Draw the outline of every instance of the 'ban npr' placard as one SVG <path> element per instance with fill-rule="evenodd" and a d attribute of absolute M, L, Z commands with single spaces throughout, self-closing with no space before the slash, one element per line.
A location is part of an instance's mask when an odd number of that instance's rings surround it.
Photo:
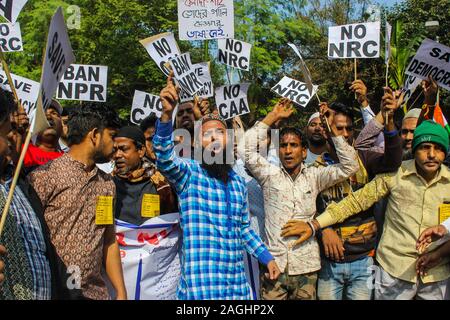
<path fill-rule="evenodd" d="M 329 27 L 328 42 L 328 57 L 332 59 L 353 58 L 378 58 L 380 55 L 380 22 L 370 22 Z"/>
<path fill-rule="evenodd" d="M 195 73 L 199 79 L 203 84 L 203 88 L 199 90 L 196 94 L 199 98 L 203 98 L 203 99 L 215 96 L 214 95 L 214 88 L 212 79 L 210 74 L 209 67 L 209 62 L 204 62 L 202 63 L 194 64 L 193 66 Z M 194 97 L 190 95 L 183 90 L 179 94 L 180 102 L 185 102 L 194 100 Z"/>
<path fill-rule="evenodd" d="M 425 39 L 422 43 L 416 54 L 405 71 L 406 74 L 418 77 L 420 79 L 427 80 L 431 75 L 438 85 L 450 91 L 450 48 L 429 39 Z"/>
<path fill-rule="evenodd" d="M 218 87 L 215 91 L 215 97 L 216 103 L 220 116 L 225 120 L 249 113 L 250 110 L 247 98 L 247 94 L 250 83 L 244 83 L 242 84 L 231 85 Z"/>
<path fill-rule="evenodd" d="M 44 110 L 50 105 L 59 83 L 65 72 L 70 65 L 75 59 L 69 39 L 68 32 L 64 19 L 61 6 L 52 18 L 49 30 L 42 75 L 41 88 L 42 105 Z"/>
<path fill-rule="evenodd" d="M 175 79 L 176 79 L 180 88 L 190 95 L 193 96 L 200 90 L 203 88 L 203 84 L 199 78 L 196 74 L 193 66 L 191 60 L 189 51 L 179 56 L 177 56 L 169 60 L 171 67 L 174 72 Z"/>
<path fill-rule="evenodd" d="M 178 0 L 178 19 L 180 40 L 201 40 L 227 38 L 234 38 L 234 9 L 233 0 Z"/>
<path fill-rule="evenodd" d="M 135 90 L 135 92 L 132 104 L 132 108 L 130 116 L 130 121 L 135 124 L 138 124 L 144 119 L 148 116 L 153 113 L 159 118 L 163 110 L 161 100 L 159 96 L 153 95 L 139 90 Z"/>
<path fill-rule="evenodd" d="M 174 37 L 173 33 L 167 32 L 169 33 L 164 33 L 139 41 L 145 48 L 151 57 L 155 62 L 163 73 L 167 76 L 171 73 L 165 65 L 170 59 L 175 57 L 181 55 L 178 45 Z"/>
<path fill-rule="evenodd" d="M 292 101 L 296 104 L 302 107 L 306 107 L 312 97 L 316 92 L 318 88 L 317 86 L 314 86 L 312 93 L 310 93 L 306 84 L 302 82 L 290 78 L 286 76 L 284 76 L 281 81 L 274 86 L 271 90 L 277 94 L 282 97 L 287 98 Z"/>
<path fill-rule="evenodd" d="M 246 71 L 250 71 L 250 59 L 251 49 L 252 45 L 248 43 L 241 41 L 233 39 L 218 39 L 218 62 L 226 65 Z"/>
<path fill-rule="evenodd" d="M 15 23 L 21 11 L 27 2 L 29 0 L 1 0 L 0 3 L 0 15 L 4 17 L 7 20 L 12 23 Z"/>
<path fill-rule="evenodd" d="M 102 102 L 106 102 L 107 94 L 107 79 L 108 67 L 103 66 L 71 64 L 68 68 L 58 86 L 57 95 L 57 99 L 68 100 L 89 101 Z"/>
<path fill-rule="evenodd" d="M 20 25 L 18 22 L 14 24 L 10 23 L 0 23 L 0 47 L 3 52 L 14 52 L 23 51 L 23 46 L 21 32 Z"/>
<path fill-rule="evenodd" d="M 14 74 L 10 74 L 12 79 L 20 102 L 29 116 L 31 116 L 30 110 L 31 111 L 35 109 L 39 93 L 39 88 L 40 84 L 37 82 Z M 11 91 L 11 89 L 6 75 L 4 71 L 0 69 L 0 86 L 7 91 Z"/>

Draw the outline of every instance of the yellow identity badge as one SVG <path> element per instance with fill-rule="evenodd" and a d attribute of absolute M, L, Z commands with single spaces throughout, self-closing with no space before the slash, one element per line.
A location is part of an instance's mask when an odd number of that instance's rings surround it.
<path fill-rule="evenodd" d="M 141 214 L 142 217 L 151 218 L 155 217 L 160 215 L 160 197 L 159 195 L 151 194 L 144 194 L 143 197 L 142 201 Z"/>
<path fill-rule="evenodd" d="M 441 204 L 439 208 L 439 224 L 441 224 L 450 217 L 450 204 Z"/>
<path fill-rule="evenodd" d="M 96 225 L 111 225 L 114 223 L 113 212 L 113 197 L 111 196 L 98 196 L 97 200 L 96 209 Z"/>

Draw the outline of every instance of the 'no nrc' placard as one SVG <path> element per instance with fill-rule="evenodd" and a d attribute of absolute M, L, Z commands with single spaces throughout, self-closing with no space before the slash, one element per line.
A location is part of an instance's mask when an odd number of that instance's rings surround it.
<path fill-rule="evenodd" d="M 380 22 L 373 22 L 369 23 L 361 23 L 329 27 L 328 42 L 328 57 L 332 59 L 347 58 L 378 58 L 380 55 Z"/>
<path fill-rule="evenodd" d="M 29 116 L 31 116 L 31 111 L 35 109 L 39 93 L 40 84 L 37 82 L 14 74 L 10 74 L 12 79 L 20 102 Z M 7 91 L 11 91 L 11 89 L 6 75 L 4 71 L 0 69 L 0 86 Z"/>
<path fill-rule="evenodd" d="M 0 24 L 0 47 L 3 52 L 14 52 L 23 51 L 22 37 L 21 34 L 20 24 L 18 22 L 14 24 L 8 23 L 4 23 Z"/>
<path fill-rule="evenodd" d="M 218 62 L 226 65 L 246 71 L 250 71 L 250 59 L 251 49 L 252 45 L 248 43 L 241 41 L 233 39 L 218 39 Z"/>
<path fill-rule="evenodd" d="M 169 33 L 164 33 L 139 41 L 145 48 L 151 57 L 166 76 L 170 74 L 169 70 L 165 65 L 170 59 L 176 56 L 181 55 L 178 45 L 174 37 L 173 33 L 167 32 Z"/>
<path fill-rule="evenodd" d="M 302 107 L 306 107 L 312 97 L 316 92 L 318 88 L 317 86 L 314 86 L 311 95 L 306 84 L 302 82 L 290 78 L 285 75 L 280 82 L 274 86 L 271 90 L 280 96 L 287 98 L 292 101 L 296 104 Z"/>
<path fill-rule="evenodd" d="M 57 99 L 68 100 L 89 101 L 102 102 L 106 102 L 107 92 L 107 81 L 108 67 L 104 66 L 85 65 L 71 64 L 68 68 L 58 86 L 57 95 Z"/>
<path fill-rule="evenodd" d="M 179 56 L 173 58 L 169 61 L 179 86 L 183 90 L 188 94 L 192 96 L 202 89 L 204 84 L 200 80 L 196 74 L 193 66 L 191 60 L 189 51 Z"/>
<path fill-rule="evenodd" d="M 418 77 L 420 79 L 427 79 L 431 75 L 438 85 L 450 91 L 450 48 L 446 46 L 426 38 L 422 43 L 415 56 L 414 56 L 405 72 L 406 74 Z"/>
<path fill-rule="evenodd" d="M 250 83 L 242 83 L 244 84 L 231 85 L 218 87 L 215 91 L 215 97 L 216 103 L 220 116 L 226 120 L 238 116 L 249 113 L 250 110 L 247 98 L 247 94 Z"/>
<path fill-rule="evenodd" d="M 138 124 L 144 119 L 148 116 L 153 113 L 159 118 L 163 110 L 161 100 L 159 96 L 153 95 L 139 90 L 135 90 L 135 92 L 132 104 L 132 108 L 130 116 L 130 121 L 135 124 Z"/>

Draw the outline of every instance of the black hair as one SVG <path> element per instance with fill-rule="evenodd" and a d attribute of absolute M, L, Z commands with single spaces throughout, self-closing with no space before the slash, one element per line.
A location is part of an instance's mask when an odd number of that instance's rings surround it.
<path fill-rule="evenodd" d="M 68 136 L 67 140 L 69 145 L 80 144 L 85 138 L 89 132 L 96 128 L 101 132 L 102 131 L 107 128 L 113 128 L 117 129 L 121 127 L 121 122 L 116 112 L 110 107 L 104 104 L 96 103 L 88 103 L 79 108 L 75 109 L 69 116 L 68 125 Z"/>
<path fill-rule="evenodd" d="M 293 127 L 285 127 L 281 129 L 280 134 L 280 141 L 282 137 L 288 134 L 292 134 L 296 136 L 300 139 L 302 147 L 306 148 L 308 145 L 307 139 L 305 137 L 301 130 L 297 128 Z"/>
<path fill-rule="evenodd" d="M 15 101 L 11 92 L 7 91 L 2 88 L 0 88 L 0 123 L 2 123 L 7 119 L 8 119 L 11 113 L 17 110 L 17 105 Z"/>
<path fill-rule="evenodd" d="M 155 127 L 156 125 L 157 118 L 155 114 L 153 113 L 142 120 L 139 126 L 142 131 L 143 132 L 144 132 L 150 128 Z"/>
<path fill-rule="evenodd" d="M 354 114 L 351 108 L 350 108 L 343 104 L 338 102 L 335 102 L 330 105 L 330 109 L 334 110 L 336 113 L 337 114 L 342 114 L 350 118 L 353 123 L 354 121 Z"/>
<path fill-rule="evenodd" d="M 79 107 L 69 106 L 65 106 L 67 107 L 63 107 L 61 115 L 62 117 L 66 116 L 70 116 L 71 113 L 77 108 Z"/>

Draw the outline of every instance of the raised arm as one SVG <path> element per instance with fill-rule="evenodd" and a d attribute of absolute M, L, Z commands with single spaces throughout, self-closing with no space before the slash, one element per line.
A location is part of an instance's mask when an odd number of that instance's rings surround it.
<path fill-rule="evenodd" d="M 260 184 L 264 184 L 268 177 L 273 173 L 280 169 L 272 164 L 258 151 L 258 143 L 261 143 L 267 139 L 268 130 L 278 121 L 289 117 L 293 113 L 294 109 L 292 105 L 292 102 L 286 99 L 281 99 L 275 106 L 273 110 L 259 123 L 245 133 L 244 137 L 238 145 L 238 154 L 244 162 L 246 167 L 258 181 Z"/>
<path fill-rule="evenodd" d="M 314 168 L 317 174 L 316 179 L 317 187 L 320 192 L 348 178 L 359 170 L 359 165 L 357 159 L 357 154 L 354 148 L 347 143 L 343 136 L 339 135 L 339 133 L 334 122 L 334 111 L 330 109 L 326 103 L 321 103 L 321 113 L 328 122 L 331 131 L 328 132 L 334 145 L 336 154 L 339 160 L 338 164 L 327 166 L 328 167 Z"/>
<path fill-rule="evenodd" d="M 373 121 L 384 128 L 384 133 L 385 149 L 382 153 L 371 150 L 358 150 L 361 159 L 370 176 L 373 176 L 377 174 L 396 171 L 401 166 L 403 152 L 400 137 L 394 123 L 394 114 L 397 108 L 398 108 L 396 99 L 394 94 L 390 88 L 385 88 L 385 93 L 382 99 L 381 111 Z"/>
<path fill-rule="evenodd" d="M 178 194 L 182 193 L 188 183 L 191 173 L 188 163 L 183 159 L 176 156 L 174 150 L 172 117 L 173 111 L 178 101 L 178 90 L 173 83 L 172 76 L 169 76 L 167 80 L 167 84 L 160 94 L 163 110 L 160 120 L 158 120 L 155 134 L 153 140 L 153 146 L 157 160 L 156 163 L 158 169 L 168 180 L 175 188 Z"/>

